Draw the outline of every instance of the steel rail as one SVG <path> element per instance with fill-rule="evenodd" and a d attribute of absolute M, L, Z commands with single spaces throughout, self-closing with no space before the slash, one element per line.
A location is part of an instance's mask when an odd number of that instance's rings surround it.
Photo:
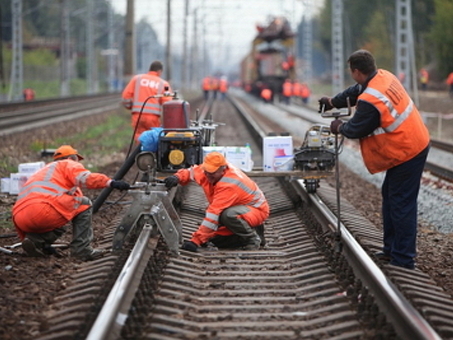
<path fill-rule="evenodd" d="M 402 339 L 437 340 L 442 339 L 412 305 L 406 299 L 369 256 L 343 223 L 340 223 L 341 231 L 342 252 L 348 262 L 352 267 L 356 276 L 357 276 L 376 298 L 375 301 L 386 315 L 388 320 L 392 323 L 397 333 Z M 304 201 L 312 207 L 317 209 L 314 212 L 323 225 L 329 226 L 330 232 L 335 233 L 338 219 L 336 215 L 329 209 L 325 205 L 321 198 L 315 193 L 307 193 L 304 184 L 302 180 L 297 180 L 298 185 L 295 188 Z"/>
<path fill-rule="evenodd" d="M 157 244 L 157 239 L 151 238 L 152 230 L 152 226 L 148 224 L 144 226 L 128 258 L 93 325 L 86 339 L 87 340 L 109 340 L 118 338 L 121 330 L 127 319 L 128 312 L 138 287 L 147 263 Z"/>

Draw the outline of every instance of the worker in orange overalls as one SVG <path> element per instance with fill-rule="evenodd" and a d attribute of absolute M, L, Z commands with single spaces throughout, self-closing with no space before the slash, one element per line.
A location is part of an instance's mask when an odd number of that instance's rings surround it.
<path fill-rule="evenodd" d="M 35 99 L 35 91 L 31 88 L 25 88 L 23 91 L 23 97 L 25 101 L 30 101 Z"/>
<path fill-rule="evenodd" d="M 163 71 L 163 64 L 159 61 L 155 61 L 151 63 L 148 73 L 134 76 L 123 91 L 122 98 L 124 107 L 131 110 L 132 116 L 132 126 L 134 130 L 134 138 L 136 142 L 141 133 L 148 130 L 153 127 L 160 127 L 161 123 L 160 119 L 162 106 L 166 102 L 172 99 L 171 94 L 172 90 L 168 82 L 160 78 Z M 161 97 L 152 98 L 157 95 Z"/>
<path fill-rule="evenodd" d="M 282 86 L 282 93 L 284 101 L 288 106 L 290 103 L 291 98 L 292 94 L 292 84 L 290 80 L 291 79 L 286 79 Z"/>
<path fill-rule="evenodd" d="M 207 76 L 203 78 L 202 84 L 202 88 L 204 95 L 204 99 L 207 100 L 209 99 L 209 92 L 210 92 L 212 88 L 211 81 L 211 77 Z"/>
<path fill-rule="evenodd" d="M 122 181 L 116 181 L 101 173 L 90 173 L 79 161 L 83 159 L 75 149 L 68 145 L 62 145 L 55 152 L 53 156 L 55 160 L 33 174 L 26 182 L 19 193 L 15 204 L 12 210 L 12 218 L 17 232 L 22 242 L 22 248 L 28 256 L 43 257 L 56 252 L 51 246 L 66 230 L 65 225 L 71 220 L 73 228 L 73 237 L 70 247 L 72 256 L 83 261 L 93 260 L 102 256 L 105 251 L 91 248 L 91 244 L 93 237 L 92 222 L 92 208 L 90 199 L 84 196 L 80 188 L 99 189 L 110 187 L 122 190 L 129 190 L 129 184 Z"/>
<path fill-rule="evenodd" d="M 308 104 L 309 99 L 311 92 L 307 84 L 303 83 L 301 84 L 300 85 L 300 96 L 304 104 Z"/>
<path fill-rule="evenodd" d="M 184 242 L 182 248 L 191 251 L 197 251 L 200 246 L 210 246 L 210 243 L 219 248 L 236 248 L 241 247 L 246 250 L 255 250 L 265 245 L 263 222 L 269 217 L 269 205 L 263 193 L 255 182 L 239 169 L 227 162 L 222 153 L 216 152 L 207 153 L 202 164 L 186 169 L 178 170 L 175 175 L 167 177 L 164 181 L 168 189 L 179 184 L 186 185 L 193 181 L 200 185 L 203 189 L 209 204 L 204 219 L 197 231 L 193 233 L 190 241 Z"/>
<path fill-rule="evenodd" d="M 228 91 L 228 81 L 226 77 L 222 77 L 219 82 L 219 93 L 220 91 L 222 101 L 225 100 L 227 91 Z"/>
<path fill-rule="evenodd" d="M 272 91 L 268 88 L 263 88 L 261 91 L 261 97 L 266 103 L 270 103 L 272 99 Z"/>

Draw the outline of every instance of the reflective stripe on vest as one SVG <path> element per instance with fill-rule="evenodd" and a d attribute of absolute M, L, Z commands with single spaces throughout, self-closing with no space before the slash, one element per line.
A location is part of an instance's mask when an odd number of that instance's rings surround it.
<path fill-rule="evenodd" d="M 376 129 L 371 135 L 378 135 L 384 133 L 389 133 L 395 131 L 409 116 L 414 110 L 414 104 L 412 100 L 410 100 L 407 106 L 401 114 L 398 114 L 398 111 L 394 107 L 390 99 L 383 94 L 379 91 L 375 89 L 371 88 L 367 88 L 364 92 L 374 97 L 378 100 L 382 102 L 388 109 L 391 115 L 395 120 L 393 123 L 386 127 L 381 127 Z"/>
<path fill-rule="evenodd" d="M 147 98 L 146 97 L 145 101 L 141 101 L 139 97 L 140 91 L 141 86 L 156 88 L 156 94 L 163 94 L 164 91 L 165 81 L 161 79 L 157 81 L 153 80 L 150 82 L 148 78 L 140 76 L 138 76 L 135 83 L 134 96 L 132 111 L 137 112 L 142 112 L 142 114 L 148 114 L 161 115 L 161 106 L 159 102 L 156 102 L 157 98 Z M 153 86 L 149 86 L 151 82 L 154 82 Z M 143 83 L 147 81 L 147 84 Z M 155 101 L 150 102 L 153 99 Z"/>

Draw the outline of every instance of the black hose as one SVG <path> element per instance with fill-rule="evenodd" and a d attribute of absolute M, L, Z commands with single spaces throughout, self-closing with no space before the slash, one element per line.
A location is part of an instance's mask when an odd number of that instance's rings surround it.
<path fill-rule="evenodd" d="M 113 177 L 114 180 L 120 180 L 126 175 L 130 168 L 134 165 L 135 161 L 135 157 L 141 152 L 141 143 L 135 149 L 129 156 L 121 167 Z M 103 189 L 98 197 L 94 200 L 93 205 L 93 213 L 96 213 L 107 198 L 113 189 L 114 188 L 108 187 Z"/>

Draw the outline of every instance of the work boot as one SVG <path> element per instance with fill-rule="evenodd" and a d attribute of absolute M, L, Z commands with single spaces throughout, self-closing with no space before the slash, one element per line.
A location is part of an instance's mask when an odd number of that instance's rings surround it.
<path fill-rule="evenodd" d="M 27 238 L 25 238 L 22 242 L 22 247 L 24 251 L 28 257 L 46 257 L 46 256 L 40 248 L 39 245 L 35 244 L 34 242 Z"/>
<path fill-rule="evenodd" d="M 384 262 L 389 262 L 391 261 L 391 257 L 390 255 L 385 253 L 381 251 L 382 252 L 376 252 L 374 255 L 376 258 Z"/>
<path fill-rule="evenodd" d="M 256 232 L 251 237 L 245 240 L 245 244 L 243 247 L 244 250 L 258 250 L 260 247 L 261 239 Z"/>
<path fill-rule="evenodd" d="M 255 228 L 256 232 L 260 238 L 261 239 L 260 246 L 264 247 L 266 244 L 266 242 L 264 232 L 264 225 L 262 224 L 256 227 Z"/>
<path fill-rule="evenodd" d="M 95 260 L 100 258 L 103 257 L 107 250 L 103 249 L 93 249 L 85 253 L 77 255 L 72 255 L 76 258 L 81 261 L 85 261 L 83 262 Z"/>

